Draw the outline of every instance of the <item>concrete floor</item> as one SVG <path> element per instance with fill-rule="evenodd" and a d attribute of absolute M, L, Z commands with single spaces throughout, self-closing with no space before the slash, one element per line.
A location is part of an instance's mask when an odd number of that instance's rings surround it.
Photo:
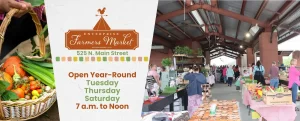
<path fill-rule="evenodd" d="M 225 84 L 215 84 L 212 89 L 212 95 L 213 99 L 224 100 L 230 100 L 235 99 L 241 103 L 239 103 L 240 105 L 241 117 L 242 121 L 258 121 L 256 120 L 252 120 L 251 116 L 249 115 L 248 114 L 248 110 L 245 105 L 242 104 L 242 101 L 241 92 L 240 92 L 234 89 L 236 88 L 235 86 L 229 87 Z M 294 121 L 300 121 L 300 113 L 298 110 L 296 120 Z M 299 105 L 296 107 L 300 107 Z"/>

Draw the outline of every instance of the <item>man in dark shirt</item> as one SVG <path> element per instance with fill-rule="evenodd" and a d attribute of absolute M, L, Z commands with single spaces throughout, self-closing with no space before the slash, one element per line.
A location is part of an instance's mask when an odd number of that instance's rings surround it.
<path fill-rule="evenodd" d="M 276 65 L 276 64 L 275 60 L 273 63 L 272 61 L 272 65 L 270 69 L 270 86 L 275 87 L 273 88 L 278 88 L 279 84 L 279 69 Z"/>

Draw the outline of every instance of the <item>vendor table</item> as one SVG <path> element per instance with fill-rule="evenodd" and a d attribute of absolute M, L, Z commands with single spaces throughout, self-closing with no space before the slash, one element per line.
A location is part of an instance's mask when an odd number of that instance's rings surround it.
<path fill-rule="evenodd" d="M 246 86 L 244 86 L 243 93 L 243 104 L 247 106 L 250 106 L 250 108 L 256 111 L 264 120 L 269 121 L 295 121 L 295 119 L 297 115 L 295 111 L 295 104 L 285 105 L 267 105 L 262 101 L 263 102 L 258 102 L 254 100 L 252 100 L 251 95 Z"/>
<path fill-rule="evenodd" d="M 144 104 L 143 107 L 142 111 L 144 112 L 155 111 L 162 111 L 165 107 L 169 105 L 170 107 L 170 111 L 173 111 L 174 105 L 173 103 L 177 100 L 181 98 L 182 98 L 182 103 L 184 107 L 184 110 L 187 110 L 188 101 L 188 97 L 186 89 L 184 89 L 186 88 L 182 89 L 173 94 L 165 95 L 164 95 L 159 96 L 161 99 L 153 103 L 149 104 Z"/>

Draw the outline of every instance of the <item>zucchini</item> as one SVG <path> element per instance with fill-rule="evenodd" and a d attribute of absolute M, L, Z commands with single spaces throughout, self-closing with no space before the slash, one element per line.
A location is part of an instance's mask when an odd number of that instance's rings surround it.
<path fill-rule="evenodd" d="M 50 72 L 46 69 L 42 67 L 38 66 L 34 64 L 23 62 L 22 63 L 23 65 L 27 67 L 31 68 L 39 72 L 43 73 L 49 77 L 53 80 L 55 80 L 54 75 L 53 76 L 52 72 Z"/>
<path fill-rule="evenodd" d="M 33 69 L 23 66 L 21 66 L 23 69 L 31 75 L 42 80 L 39 80 L 46 85 L 52 88 L 53 89 L 55 88 L 55 84 L 54 80 L 51 79 L 51 78 L 44 74 L 38 71 L 36 71 Z"/>

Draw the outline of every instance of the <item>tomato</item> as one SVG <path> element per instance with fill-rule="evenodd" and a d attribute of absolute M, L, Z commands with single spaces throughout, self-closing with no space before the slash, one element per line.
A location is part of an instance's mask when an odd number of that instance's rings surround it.
<path fill-rule="evenodd" d="M 20 98 L 24 98 L 25 96 L 24 90 L 20 89 L 22 88 L 18 88 L 12 91 L 15 93 L 16 93 L 16 95 Z"/>
<path fill-rule="evenodd" d="M 24 92 L 26 95 L 31 92 L 28 91 L 30 90 L 25 90 Z"/>
<path fill-rule="evenodd" d="M 29 81 L 35 81 L 35 80 L 33 76 L 31 76 L 27 79 L 29 79 Z"/>
<path fill-rule="evenodd" d="M 39 89 L 37 90 L 39 94 L 42 94 L 43 90 L 41 89 Z"/>
<path fill-rule="evenodd" d="M 24 90 L 24 91 L 28 89 L 28 85 L 27 84 L 23 84 L 20 88 Z"/>
<path fill-rule="evenodd" d="M 30 86 L 36 86 L 37 82 L 36 84 L 36 81 L 30 81 Z"/>
<path fill-rule="evenodd" d="M 30 88 L 30 90 L 35 90 L 37 88 L 36 85 L 31 85 Z"/>

